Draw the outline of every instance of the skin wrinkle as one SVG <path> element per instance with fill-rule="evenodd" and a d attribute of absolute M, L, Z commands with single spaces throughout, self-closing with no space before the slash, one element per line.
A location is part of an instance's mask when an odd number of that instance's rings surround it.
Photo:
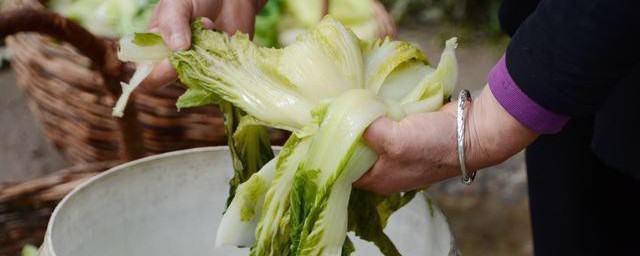
<path fill-rule="evenodd" d="M 461 175 L 456 144 L 456 101 L 442 107 L 439 111 L 408 116 L 398 122 L 383 117 L 374 122 L 365 133 L 365 140 L 380 156 L 379 161 L 364 175 L 354 183 L 354 187 L 365 188 L 384 195 L 427 186 L 436 182 Z M 487 86 L 477 99 L 468 105 L 465 134 L 465 164 L 470 172 L 502 162 L 520 151 L 537 137 L 536 133 L 522 125 L 514 118 L 496 101 Z"/>
<path fill-rule="evenodd" d="M 422 171 L 428 178 L 428 174 L 430 171 L 436 173 L 436 175 L 431 175 L 433 179 L 438 179 L 438 177 L 448 177 L 451 170 L 459 168 L 458 160 L 457 147 L 457 139 L 455 126 L 456 120 L 455 112 L 445 111 L 443 112 L 448 115 L 447 117 L 449 126 L 452 127 L 451 132 L 448 136 L 452 142 L 451 146 L 444 150 L 444 153 L 440 155 L 438 159 L 434 162 L 437 163 L 434 170 L 423 168 Z M 450 107 L 456 105 L 451 102 L 448 106 L 442 107 L 446 109 L 449 108 L 454 109 Z M 428 148 L 425 148 L 423 154 L 431 154 L 434 152 L 429 152 Z M 423 186 L 417 186 L 418 188 Z M 432 126 L 435 124 L 431 124 Z"/>
<path fill-rule="evenodd" d="M 479 135 L 478 128 L 480 125 L 477 120 L 482 120 L 483 116 L 478 116 L 485 111 L 482 110 L 484 103 L 483 99 L 479 99 L 475 104 L 470 104 L 469 113 L 471 117 L 466 119 L 467 123 L 466 126 L 467 128 L 465 132 L 465 156 L 469 156 L 476 157 L 480 159 L 494 159 L 484 145 L 480 140 L 481 136 Z M 471 171 L 475 171 L 481 169 L 472 165 L 467 165 Z M 467 159 L 464 160 L 467 162 L 474 162 Z M 476 107 L 478 111 L 471 110 Z M 480 152 L 476 154 L 475 152 Z"/>
<path fill-rule="evenodd" d="M 538 135 L 534 132 L 521 124 L 502 107 L 493 96 L 489 88 L 486 86 L 482 93 L 485 97 L 479 97 L 478 110 L 473 112 L 474 116 L 472 120 L 477 123 L 472 126 L 475 134 L 471 137 L 477 142 L 470 148 L 476 152 L 471 153 L 477 159 L 478 165 L 477 169 L 486 167 L 500 163 L 520 151 L 534 140 Z M 485 120 L 491 120 L 497 124 L 502 124 L 503 127 L 492 127 L 495 125 L 485 122 L 479 123 Z M 516 143 L 508 143 L 509 139 Z M 485 161 L 479 160 L 484 158 Z"/>

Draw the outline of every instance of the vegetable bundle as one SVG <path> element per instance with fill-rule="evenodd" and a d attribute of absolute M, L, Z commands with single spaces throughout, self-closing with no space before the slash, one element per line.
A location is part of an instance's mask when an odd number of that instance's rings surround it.
<path fill-rule="evenodd" d="M 281 15 L 281 20 L 276 28 L 278 29 L 277 42 L 281 45 L 288 45 L 294 42 L 297 36 L 305 31 L 314 27 L 322 18 L 323 5 L 325 0 L 277 0 L 282 2 Z M 369 40 L 378 38 L 380 33 L 380 28 L 375 16 L 374 11 L 375 0 L 327 0 L 328 8 L 327 13 L 344 25 L 352 30 L 359 38 Z M 268 1 L 267 6 L 271 4 L 272 1 Z"/>
<path fill-rule="evenodd" d="M 48 2 L 49 8 L 58 13 L 66 17 L 79 23 L 85 28 L 95 34 L 108 37 L 119 37 L 123 35 L 146 30 L 147 25 L 152 13 L 153 9 L 160 0 L 52 0 Z"/>
<path fill-rule="evenodd" d="M 95 34 L 108 37 L 119 37 L 133 33 L 145 31 L 154 8 L 160 0 L 52 0 L 48 2 L 49 8 L 58 13 L 77 22 L 90 31 Z M 319 22 L 322 16 L 323 0 L 269 0 L 256 17 L 254 42 L 264 46 L 272 46 L 287 45 L 293 42 L 297 35 L 312 27 Z M 328 12 L 341 22 L 354 30 L 356 34 L 362 38 L 372 39 L 377 38 L 379 33 L 373 10 L 374 0 L 329 0 L 329 8 Z"/>
<path fill-rule="evenodd" d="M 142 64 L 129 84 L 122 85 L 129 93 L 146 76 L 154 63 L 167 56 L 188 89 L 178 100 L 177 107 L 184 108 L 209 104 L 232 105 L 240 109 L 238 115 L 224 116 L 238 122 L 234 144 L 240 159 L 234 162 L 236 177 L 231 181 L 230 202 L 219 226 L 216 244 L 251 247 L 250 255 L 347 255 L 354 251 L 353 245 L 346 235 L 349 230 L 364 240 L 374 242 L 385 255 L 399 255 L 398 250 L 383 231 L 390 215 L 411 200 L 417 191 L 387 196 L 380 196 L 352 188 L 351 184 L 366 172 L 377 160 L 377 154 L 363 142 L 361 137 L 367 127 L 377 118 L 385 116 L 398 120 L 410 114 L 437 110 L 451 93 L 457 81 L 456 38 L 448 40 L 437 68 L 432 68 L 421 50 L 405 42 L 388 40 L 362 41 L 349 29 L 328 16 L 315 27 L 297 38 L 296 42 L 282 49 L 265 48 L 255 45 L 246 34 L 238 33 L 232 36 L 204 29 L 200 21 L 193 22 L 193 43 L 190 50 L 171 53 L 156 34 L 138 34 L 123 38 L 119 55 L 123 60 L 135 61 Z M 263 125 L 293 132 L 278 156 L 273 160 Z M 126 103 L 127 93 L 113 110 L 120 114 Z"/>

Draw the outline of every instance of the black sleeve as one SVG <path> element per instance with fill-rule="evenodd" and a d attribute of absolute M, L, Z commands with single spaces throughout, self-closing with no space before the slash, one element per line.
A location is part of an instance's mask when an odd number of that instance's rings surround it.
<path fill-rule="evenodd" d="M 517 30 L 507 49 L 506 56 L 507 68 L 512 78 L 521 90 L 534 101 L 546 108 L 557 113 L 569 116 L 584 116 L 594 114 L 602 105 L 616 84 L 637 65 L 640 58 L 640 45 L 638 44 L 640 5 L 640 0 L 543 0 L 536 9 L 522 24 Z"/>
<path fill-rule="evenodd" d="M 541 0 L 504 0 L 501 5 L 498 14 L 500 25 L 503 31 L 512 37 L 517 29 L 522 23 L 536 8 L 540 1 Z"/>

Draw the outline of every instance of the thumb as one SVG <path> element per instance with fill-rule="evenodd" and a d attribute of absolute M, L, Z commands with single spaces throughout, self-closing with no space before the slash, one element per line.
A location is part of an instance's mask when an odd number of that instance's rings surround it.
<path fill-rule="evenodd" d="M 365 142 L 377 152 L 383 152 L 385 147 L 391 139 L 394 126 L 396 122 L 388 118 L 383 116 L 374 121 L 366 130 L 363 137 L 364 137 Z"/>
<path fill-rule="evenodd" d="M 166 1 L 160 6 L 158 6 L 157 17 L 160 19 L 156 21 L 159 29 L 164 40 L 171 49 L 175 51 L 188 49 L 191 43 L 190 40 L 191 39 L 190 20 L 192 17 L 192 11 L 191 6 L 187 3 L 190 1 Z"/>

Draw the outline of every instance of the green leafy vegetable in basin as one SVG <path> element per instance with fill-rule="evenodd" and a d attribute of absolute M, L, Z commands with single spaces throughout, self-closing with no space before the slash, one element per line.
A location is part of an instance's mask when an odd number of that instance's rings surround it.
<path fill-rule="evenodd" d="M 388 40 L 362 41 L 349 29 L 329 16 L 325 18 L 316 26 L 297 38 L 296 42 L 282 49 L 265 48 L 252 43 L 246 34 L 238 33 L 232 36 L 204 29 L 198 20 L 192 25 L 193 44 L 190 50 L 172 53 L 160 41 L 150 45 L 152 35 L 138 34 L 121 40 L 121 58 L 151 65 L 159 58 L 168 57 L 188 90 L 177 102 L 178 107 L 191 107 L 209 104 L 232 105 L 242 111 L 234 137 L 236 148 L 244 150 L 243 154 L 263 164 L 256 173 L 237 172 L 231 186 L 236 188 L 218 229 L 216 245 L 232 245 L 251 248 L 250 255 L 347 255 L 355 249 L 345 234 L 353 230 L 357 236 L 376 244 L 385 255 L 399 255 L 398 250 L 383 231 L 391 214 L 410 201 L 418 190 L 387 196 L 380 196 L 364 191 L 353 189 L 351 184 L 366 172 L 377 160 L 377 154 L 361 140 L 364 131 L 375 119 L 384 116 L 399 120 L 410 114 L 437 110 L 451 94 L 457 78 L 457 65 L 455 56 L 456 38 L 447 41 L 438 67 L 431 67 L 421 50 L 405 42 Z M 288 130 L 293 133 L 277 157 L 271 160 L 260 152 L 264 137 L 251 135 L 262 131 L 251 129 L 260 125 Z M 122 100 L 113 112 L 120 114 L 127 100 Z M 138 82 L 137 73 L 127 87 L 134 87 Z M 138 69 L 140 73 L 147 73 L 146 69 Z"/>

